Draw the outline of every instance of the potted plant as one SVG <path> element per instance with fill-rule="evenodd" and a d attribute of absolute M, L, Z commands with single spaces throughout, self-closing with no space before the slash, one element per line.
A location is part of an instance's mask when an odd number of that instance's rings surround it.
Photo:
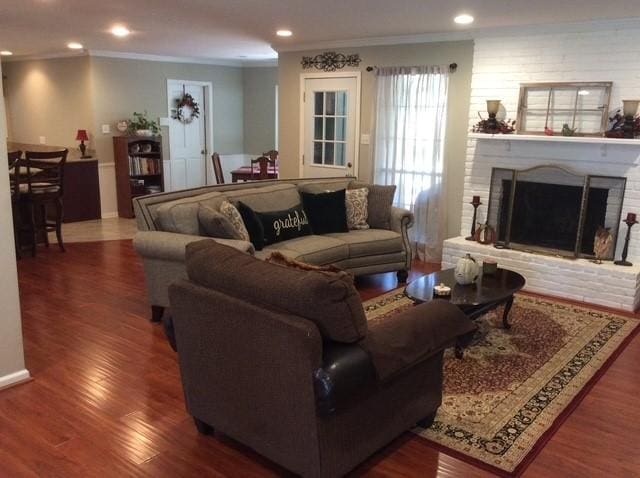
<path fill-rule="evenodd" d="M 150 136 L 157 135 L 160 130 L 159 126 L 157 122 L 149 119 L 147 111 L 145 109 L 144 113 L 140 113 L 136 112 L 133 113 L 133 118 L 129 120 L 128 131 L 130 134 L 134 134 L 140 136 Z"/>

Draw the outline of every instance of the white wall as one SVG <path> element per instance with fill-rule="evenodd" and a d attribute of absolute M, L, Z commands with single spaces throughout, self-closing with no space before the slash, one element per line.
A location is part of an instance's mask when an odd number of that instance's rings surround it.
<path fill-rule="evenodd" d="M 0 302 L 2 310 L 0 314 L 0 389 L 28 379 L 29 374 L 25 367 L 22 338 L 21 321 L 13 231 L 11 209 L 11 201 L 8 174 L 0 174 L 0 271 Z M 0 157 L 6 158 L 7 152 L 6 146 L 7 130 L 3 95 L 0 99 Z M 0 65 L 0 87 L 2 82 L 2 69 Z"/>
<path fill-rule="evenodd" d="M 621 108 L 621 100 L 640 98 L 640 29 L 623 29 L 603 31 L 590 31 L 586 25 L 583 31 L 508 37 L 480 38 L 475 41 L 469 118 L 469 129 L 478 121 L 477 111 L 486 113 L 486 99 L 501 99 L 504 109 L 503 116 L 516 119 L 520 82 L 613 81 L 610 110 Z M 468 204 L 473 195 L 480 195 L 486 205 L 488 197 L 491 168 L 498 166 L 522 169 L 543 164 L 559 164 L 581 173 L 626 176 L 628 180 L 623 209 L 623 218 L 628 211 L 640 213 L 640 145 L 624 146 L 584 144 L 513 142 L 468 139 L 466 160 L 461 235 L 469 235 L 473 209 Z M 632 233 L 629 256 L 631 261 L 640 261 L 640 232 L 636 228 Z M 619 257 L 625 228 L 621 228 L 617 251 Z M 479 220 L 484 222 L 486 206 L 479 208 Z"/>

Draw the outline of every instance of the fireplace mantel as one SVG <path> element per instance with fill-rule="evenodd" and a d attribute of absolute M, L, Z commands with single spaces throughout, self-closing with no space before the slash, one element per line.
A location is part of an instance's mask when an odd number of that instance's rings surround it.
<path fill-rule="evenodd" d="M 568 143 L 594 144 L 605 145 L 609 144 L 614 145 L 623 145 L 636 146 L 640 148 L 640 139 L 610 138 L 602 137 L 558 136 L 536 135 L 504 134 L 469 133 L 469 139 L 496 141 L 527 141 L 531 142 Z"/>

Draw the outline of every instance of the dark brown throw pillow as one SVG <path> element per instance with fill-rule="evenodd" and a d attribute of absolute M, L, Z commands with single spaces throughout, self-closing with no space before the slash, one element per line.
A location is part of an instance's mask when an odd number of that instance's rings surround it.
<path fill-rule="evenodd" d="M 260 221 L 262 225 L 264 241 L 264 246 L 287 240 L 312 234 L 312 232 L 307 215 L 301 204 L 297 206 L 286 210 L 269 212 L 260 212 L 254 211 L 255 215 Z"/>
<path fill-rule="evenodd" d="M 368 215 L 367 222 L 371 228 L 391 230 L 391 211 L 396 190 L 396 185 L 377 185 L 369 184 L 359 181 L 354 181 L 349 185 L 349 189 L 356 189 L 364 187 L 369 189 L 367 201 L 368 201 Z"/>
<path fill-rule="evenodd" d="M 348 228 L 345 199 L 346 193 L 345 188 L 337 191 L 316 194 L 301 192 L 304 209 L 307 213 L 313 234 L 321 235 L 330 233 L 349 232 Z"/>

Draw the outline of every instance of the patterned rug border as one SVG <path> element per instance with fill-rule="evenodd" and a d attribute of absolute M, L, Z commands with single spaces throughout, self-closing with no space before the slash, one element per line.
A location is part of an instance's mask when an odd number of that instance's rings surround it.
<path fill-rule="evenodd" d="M 629 344 L 640 332 L 640 321 L 630 313 L 613 309 L 593 307 L 588 304 L 578 304 L 557 298 L 543 296 L 523 292 L 516 294 L 525 298 L 542 301 L 557 302 L 569 306 L 575 311 L 585 312 L 590 311 L 596 311 L 633 320 L 635 324 L 633 329 L 620 343 L 602 365 L 584 385 L 574 398 L 570 401 L 542 435 L 538 439 L 533 447 L 512 472 L 507 471 L 461 452 L 436 442 L 419 434 L 413 434 L 416 438 L 427 442 L 429 446 L 441 452 L 501 477 L 510 478 L 519 477 L 534 460 L 566 420 L 571 415 Z M 404 288 L 399 288 L 371 299 L 371 301 L 378 300 L 384 297 L 403 293 Z"/>

